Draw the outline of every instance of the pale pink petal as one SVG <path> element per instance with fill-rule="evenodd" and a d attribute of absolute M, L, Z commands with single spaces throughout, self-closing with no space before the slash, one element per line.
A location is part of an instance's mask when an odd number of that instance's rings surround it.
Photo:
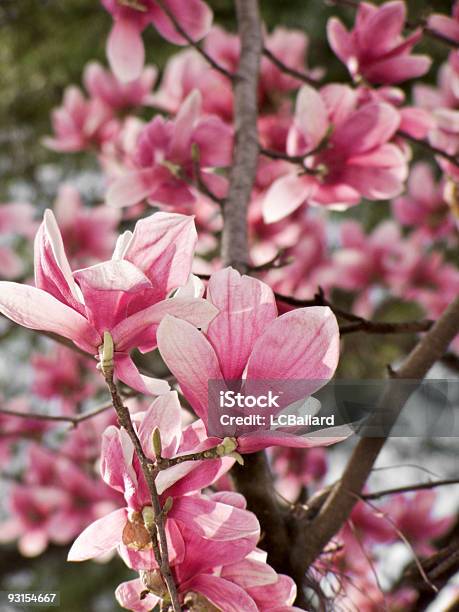
<path fill-rule="evenodd" d="M 151 458 L 155 456 L 152 443 L 152 433 L 156 427 L 159 429 L 163 449 L 162 456 L 167 457 L 173 457 L 176 453 L 180 442 L 181 434 L 181 407 L 176 390 L 159 397 L 153 402 L 145 413 L 138 429 L 138 435 L 145 453 Z"/>
<path fill-rule="evenodd" d="M 78 346 L 90 354 L 94 354 L 101 342 L 100 336 L 82 315 L 44 291 L 33 287 L 6 281 L 0 281 L 0 312 L 18 324 L 31 329 L 55 333 L 71 340 Z"/>
<path fill-rule="evenodd" d="M 140 579 L 134 579 L 120 584 L 115 591 L 115 597 L 120 606 L 134 612 L 150 612 L 160 601 L 160 599 L 149 592 L 147 596 L 141 599 L 140 595 L 146 590 L 144 585 Z"/>
<path fill-rule="evenodd" d="M 62 237 L 53 212 L 47 208 L 44 214 L 44 218 L 35 239 L 34 250 L 35 283 L 37 287 L 46 291 L 62 302 L 81 312 L 82 308 L 70 267 L 65 251 Z"/>
<path fill-rule="evenodd" d="M 263 218 L 266 223 L 270 224 L 278 221 L 289 215 L 306 202 L 309 196 L 314 192 L 315 182 L 311 177 L 303 176 L 298 176 L 294 174 L 289 174 L 278 179 L 271 185 L 266 194 L 263 203 Z"/>
<path fill-rule="evenodd" d="M 181 104 L 180 109 L 175 118 L 174 125 L 173 137 L 170 145 L 172 158 L 180 161 L 184 161 L 188 159 L 190 154 L 191 138 L 198 118 L 201 112 L 202 100 L 201 94 L 198 89 L 194 89 Z"/>
<path fill-rule="evenodd" d="M 278 315 L 273 291 L 265 283 L 247 276 L 241 276 L 235 269 L 227 268 L 212 275 L 208 287 L 208 298 L 220 311 L 210 324 L 206 335 L 213 346 L 218 357 L 224 378 L 228 380 L 241 378 L 255 341 L 265 328 Z"/>
<path fill-rule="evenodd" d="M 141 202 L 147 198 L 153 190 L 154 186 L 154 181 L 155 175 L 151 168 L 147 169 L 131 172 L 114 180 L 111 184 L 106 195 L 106 202 L 108 206 L 121 207 L 130 206 Z"/>
<path fill-rule="evenodd" d="M 118 19 L 114 24 L 107 42 L 107 56 L 113 72 L 120 81 L 125 82 L 131 81 L 140 77 L 145 59 L 145 52 L 140 30 L 138 25 L 134 20 L 124 19 Z"/>
<path fill-rule="evenodd" d="M 68 554 L 68 561 L 82 561 L 96 557 L 111 550 L 121 544 L 123 531 L 127 521 L 127 516 L 125 508 L 121 508 L 99 519 L 87 527 L 74 542 Z"/>
<path fill-rule="evenodd" d="M 290 154 L 305 153 L 316 148 L 325 136 L 329 126 L 327 109 L 321 96 L 315 89 L 308 85 L 304 85 L 299 91 L 296 102 L 295 115 L 295 131 L 298 131 L 302 138 L 304 145 L 301 150 L 296 146 L 295 139 L 289 137 L 287 149 Z"/>
<path fill-rule="evenodd" d="M 277 573 L 268 565 L 260 561 L 250 559 L 246 559 L 237 563 L 230 565 L 225 565 L 220 573 L 221 577 L 237 584 L 246 590 L 249 588 L 275 584 L 278 579 Z"/>
<path fill-rule="evenodd" d="M 183 523 L 198 535 L 205 538 L 220 541 L 229 541 L 242 538 L 254 538 L 254 544 L 259 536 L 260 527 L 256 516 L 250 512 L 220 503 L 201 496 L 185 496 L 175 499 L 170 515 L 174 519 Z"/>
<path fill-rule="evenodd" d="M 168 381 L 148 377 L 140 373 L 129 355 L 124 353 L 116 353 L 115 360 L 115 374 L 117 378 L 136 391 L 150 395 L 161 395 L 168 392 L 170 388 Z"/>
<path fill-rule="evenodd" d="M 133 263 L 144 272 L 154 285 L 158 286 L 164 298 L 173 289 L 186 284 L 190 275 L 194 251 L 197 240 L 197 234 L 193 217 L 179 214 L 159 212 L 137 222 L 132 238 L 125 251 L 124 258 Z"/>
<path fill-rule="evenodd" d="M 249 593 L 255 600 L 260 609 L 266 612 L 278 612 L 287 611 L 292 612 L 296 610 L 300 610 L 300 608 L 292 607 L 291 606 L 296 598 L 297 590 L 295 583 L 291 577 L 282 574 L 277 576 L 276 582 L 263 586 L 256 586 L 249 589 Z"/>
<path fill-rule="evenodd" d="M 339 330 L 335 315 L 328 307 L 311 307 L 291 311 L 276 319 L 257 340 L 248 362 L 247 371 L 247 394 L 252 389 L 274 382 L 276 394 L 282 392 L 279 402 L 285 407 L 297 400 L 306 398 L 324 385 L 333 375 L 338 363 L 339 355 Z"/>
<path fill-rule="evenodd" d="M 208 390 L 208 380 L 223 379 L 217 356 L 210 343 L 201 332 L 187 322 L 167 315 L 162 321 L 157 331 L 158 347 L 166 364 L 177 379 L 183 392 L 198 416 L 206 422 L 207 418 Z"/>
<path fill-rule="evenodd" d="M 256 452 L 272 446 L 276 446 L 296 448 L 312 448 L 332 445 L 345 440 L 353 434 L 354 430 L 349 425 L 342 425 L 317 431 L 308 435 L 300 432 L 295 433 L 286 431 L 274 430 L 259 430 L 238 437 L 238 451 L 243 454 Z"/>
<path fill-rule="evenodd" d="M 186 590 L 203 594 L 215 607 L 226 612 L 258 612 L 258 608 L 253 599 L 240 587 L 226 580 L 217 576 L 203 574 L 195 577 L 186 583 Z"/>
<path fill-rule="evenodd" d="M 200 119 L 192 135 L 192 142 L 197 145 L 199 152 L 199 158 L 201 166 L 206 168 L 221 167 L 225 167 L 231 165 L 233 142 L 233 131 L 231 127 L 216 116 L 210 116 Z"/>
<path fill-rule="evenodd" d="M 45 529 L 36 528 L 26 532 L 19 538 L 18 545 L 19 552 L 26 557 L 35 557 L 43 553 L 48 545 L 49 539 Z"/>
<path fill-rule="evenodd" d="M 351 35 L 349 33 L 345 28 L 341 21 L 334 16 L 327 21 L 327 35 L 328 41 L 333 51 L 342 62 L 346 64 L 348 63 L 348 59 L 355 53 Z"/>
<path fill-rule="evenodd" d="M 159 302 L 126 318 L 113 328 L 112 335 L 117 350 L 124 351 L 136 347 L 145 352 L 151 350 L 156 347 L 156 334 L 157 326 L 166 315 L 171 315 L 187 321 L 191 324 L 201 328 L 206 329 L 211 320 L 215 317 L 218 311 L 209 301 L 201 298 L 185 298 L 173 297 Z"/>

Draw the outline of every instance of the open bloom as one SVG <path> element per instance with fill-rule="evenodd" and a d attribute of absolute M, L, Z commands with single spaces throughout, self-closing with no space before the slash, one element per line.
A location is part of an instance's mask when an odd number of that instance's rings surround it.
<path fill-rule="evenodd" d="M 153 24 L 160 34 L 169 41 L 180 45 L 187 44 L 187 40 L 182 36 L 161 6 L 154 0 L 101 0 L 103 5 L 113 16 L 114 24 L 107 42 L 107 54 L 112 70 L 121 81 L 131 81 L 139 77 L 144 64 L 145 52 L 141 36 L 142 31 L 149 25 Z M 189 37 L 196 41 L 201 39 L 209 31 L 212 20 L 212 13 L 208 6 L 201 0 L 164 0 L 164 4 L 174 17 Z"/>
<path fill-rule="evenodd" d="M 271 223 L 279 220 L 291 213 L 304 203 L 331 206 L 342 209 L 359 203 L 362 197 L 372 200 L 380 200 L 394 197 L 401 192 L 407 173 L 407 165 L 405 156 L 399 147 L 389 142 L 396 132 L 400 123 L 400 115 L 393 106 L 382 102 L 370 102 L 358 107 L 358 95 L 350 87 L 338 85 L 328 85 L 318 92 L 308 86 L 302 87 L 297 98 L 294 123 L 289 132 L 287 144 L 287 153 L 292 156 L 303 156 L 303 168 L 291 165 L 292 172 L 275 180 L 267 192 L 263 207 L 265 221 Z"/>
<path fill-rule="evenodd" d="M 129 355 L 130 349 L 137 348 L 145 352 L 156 347 L 156 327 L 166 312 L 189 319 L 194 324 L 205 327 L 217 311 L 211 304 L 197 296 L 201 290 L 193 284 L 169 298 L 172 291 L 185 285 L 189 280 L 196 235 L 193 218 L 180 215 L 157 213 L 138 222 L 133 233 L 127 232 L 120 236 L 111 260 L 72 273 L 66 256 L 62 239 L 53 212 L 47 210 L 35 241 L 35 287 L 4 281 L 0 283 L 0 312 L 24 327 L 55 333 L 71 340 L 81 349 L 92 355 L 97 354 L 105 331 L 111 332 L 115 348 L 115 374 L 124 382 L 140 391 L 161 393 L 168 390 L 168 384 L 163 381 L 147 382 L 138 372 Z"/>
<path fill-rule="evenodd" d="M 105 103 L 108 107 L 116 111 L 128 109 L 135 107 L 147 105 L 152 102 L 152 89 L 157 77 L 157 69 L 153 66 L 146 66 L 138 78 L 127 83 L 121 82 L 109 71 L 104 69 L 98 62 L 90 62 L 85 68 L 83 78 L 84 84 L 86 89 L 92 98 L 98 99 Z"/>
<path fill-rule="evenodd" d="M 181 563 L 187 551 L 187 539 L 193 537 L 193 546 L 198 548 L 201 554 L 209 539 L 219 543 L 220 554 L 226 547 L 229 558 L 242 554 L 247 554 L 255 545 L 259 536 L 259 526 L 256 517 L 246 510 L 226 504 L 217 497 L 209 497 L 198 493 L 204 488 L 209 486 L 231 467 L 234 459 L 223 458 L 197 461 L 187 461 L 160 471 L 155 481 L 162 507 L 170 497 L 165 528 L 169 546 L 169 561 L 172 567 Z M 138 570 L 158 568 L 150 537 L 144 522 L 145 512 L 151 510 L 151 497 L 132 443 L 126 431 L 112 426 L 103 434 L 101 461 L 102 477 L 107 484 L 124 495 L 126 505 L 90 525 L 75 541 L 69 553 L 69 561 L 80 561 L 98 556 L 117 547 L 120 554 L 128 566 Z M 198 420 L 181 431 L 181 409 L 176 392 L 170 392 L 156 399 L 145 413 L 136 413 L 134 420 L 140 442 L 145 453 L 151 459 L 155 458 L 151 435 L 155 428 L 159 428 L 163 447 L 162 457 L 170 458 L 207 449 L 215 445 L 216 440 L 207 437 L 202 423 Z M 206 560 L 216 563 L 216 558 Z"/>
<path fill-rule="evenodd" d="M 220 310 L 204 335 L 186 322 L 173 317 L 165 317 L 158 329 L 158 346 L 165 362 L 176 377 L 185 396 L 212 435 L 237 437 L 239 452 L 252 452 L 273 445 L 298 446 L 302 447 L 326 445 L 342 439 L 343 433 L 333 428 L 308 436 L 294 427 L 270 428 L 270 419 L 265 425 L 231 426 L 223 431 L 219 418 L 222 410 L 208 390 L 208 381 L 230 382 L 238 384 L 245 394 L 267 393 L 268 387 L 281 397 L 277 412 L 297 401 L 303 400 L 320 388 L 331 378 L 337 365 L 339 354 L 339 332 L 335 316 L 329 308 L 317 307 L 299 309 L 287 313 L 278 318 L 274 295 L 271 289 L 261 281 L 243 276 L 230 267 L 214 274 L 209 281 L 207 299 Z M 269 410 L 263 407 L 262 414 L 269 415 Z"/>
<path fill-rule="evenodd" d="M 227 185 L 222 178 L 208 171 L 211 168 L 230 165 L 232 148 L 232 129 L 216 116 L 201 116 L 202 97 L 198 91 L 194 91 L 187 97 L 174 120 L 165 120 L 162 116 L 157 116 L 143 128 L 138 138 L 136 148 L 132 157 L 132 170 L 128 170 L 126 174 L 114 180 L 107 193 L 107 204 L 114 206 L 131 206 L 147 198 L 151 204 L 163 204 L 181 208 L 194 202 L 195 197 L 189 184 L 194 178 L 196 163 L 202 179 L 218 195 L 222 195 L 222 184 Z"/>
<path fill-rule="evenodd" d="M 402 225 L 417 228 L 421 236 L 428 241 L 438 238 L 444 238 L 454 230 L 455 224 L 449 206 L 444 197 L 444 189 L 442 184 L 436 185 L 432 167 L 424 162 L 419 162 L 412 168 L 408 181 L 408 193 L 394 200 L 392 207 L 394 215 Z"/>
<path fill-rule="evenodd" d="M 79 88 L 72 86 L 66 89 L 62 105 L 52 111 L 52 122 L 55 136 L 44 138 L 44 144 L 50 149 L 60 152 L 74 152 L 83 151 L 92 147 L 100 148 L 105 143 L 113 139 L 120 127 L 119 122 L 113 117 L 113 111 L 98 98 L 86 99 Z"/>
<path fill-rule="evenodd" d="M 110 257 L 116 242 L 117 234 L 117 229 L 121 216 L 120 212 L 106 206 L 85 207 L 79 192 L 73 185 L 64 183 L 59 186 L 53 210 L 66 248 L 66 253 L 72 265 L 82 267 Z"/>
<path fill-rule="evenodd" d="M 366 2 L 359 3 L 354 29 L 349 33 L 340 20 L 334 17 L 329 20 L 327 26 L 328 40 L 334 52 L 346 66 L 354 79 L 362 77 L 371 83 L 386 84 L 398 83 L 413 78 L 419 77 L 427 72 L 432 60 L 426 55 L 411 55 L 412 47 L 422 38 L 422 30 L 418 29 L 405 39 L 402 37 L 406 16 L 406 7 L 405 2 L 398 0 L 387 2 L 378 7 Z"/>
<path fill-rule="evenodd" d="M 256 548 L 247 555 L 231 562 L 227 555 L 227 549 L 210 540 L 203 549 L 198 546 L 191 536 L 187 541 L 186 554 L 182 563 L 172 569 L 180 599 L 189 611 L 228 612 L 290 612 L 301 609 L 291 606 L 297 594 L 294 581 L 286 575 L 278 575 L 266 562 L 266 553 Z M 116 597 L 121 606 L 136 612 L 148 612 L 166 595 L 164 585 L 156 572 L 141 572 L 141 578 L 122 583 L 116 590 Z M 225 502 L 240 504 L 242 499 L 236 494 L 225 494 Z"/>

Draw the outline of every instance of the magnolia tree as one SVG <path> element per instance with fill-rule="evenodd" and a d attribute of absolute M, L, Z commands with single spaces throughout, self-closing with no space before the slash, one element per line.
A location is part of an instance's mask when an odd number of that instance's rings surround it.
<path fill-rule="evenodd" d="M 375 5 L 341 0 L 349 9 L 347 27 L 335 16 L 328 21 L 326 35 L 336 61 L 346 66 L 348 82 L 331 82 L 325 69 L 307 67 L 308 34 L 279 26 L 270 33 L 261 21 L 257 0 L 234 0 L 237 32 L 231 33 L 214 24 L 211 5 L 201 0 L 101 0 L 114 21 L 106 43 L 107 67 L 92 62 L 84 68 L 83 87 L 69 86 L 52 117 L 53 134 L 43 144 L 62 154 L 91 153 L 105 184 L 104 203 L 87 207 L 74 185 L 64 183 L 38 226 L 32 205 L 13 201 L 0 207 L 0 230 L 8 238 L 0 249 L 0 312 L 5 315 L 4 338 L 19 325 L 49 339 L 29 352 L 33 378 L 32 387 L 3 397 L 0 412 L 0 453 L 5 489 L 1 542 L 15 540 L 23 556 L 41 555 L 49 544 L 71 544 L 68 561 L 107 560 L 117 553 L 132 572 L 132 579 L 119 585 L 114 596 L 122 607 L 135 611 L 246 612 L 308 609 L 421 610 L 438 598 L 459 569 L 457 517 L 436 515 L 437 488 L 457 481 L 436 478 L 378 491 L 366 484 L 394 423 L 412 392 L 436 362 L 458 369 L 459 319 L 458 219 L 459 214 L 459 5 L 448 15 L 433 14 L 421 22 L 409 21 L 402 0 Z M 409 335 L 404 354 L 388 371 L 389 384 L 378 406 L 390 408 L 385 434 L 352 436 L 352 423 L 312 429 L 277 418 L 290 405 L 318 406 L 311 396 L 333 378 L 340 361 L 340 335 L 356 334 Z M 223 390 L 255 395 L 274 382 L 282 403 L 271 410 L 269 423 L 232 420 L 228 428 L 215 426 L 216 401 L 209 380 Z M 151 27 L 177 47 L 159 79 L 156 67 L 146 65 L 143 32 Z M 413 559 L 387 586 L 378 581 L 379 561 L 402 542 Z M 444 54 L 436 87 L 420 82 L 431 68 L 431 57 L 417 53 L 416 44 L 434 38 Z M 420 317 L 409 319 L 381 318 L 382 307 L 390 301 L 411 306 Z M 342 445 L 338 469 L 329 470 L 329 455 Z M 379 208 L 378 223 L 364 224 L 365 210 Z M 27 261 L 34 237 L 34 280 L 30 279 Z M 351 358 L 368 362 L 373 358 L 369 349 Z M 416 381 L 407 388 L 396 384 L 406 379 Z"/>

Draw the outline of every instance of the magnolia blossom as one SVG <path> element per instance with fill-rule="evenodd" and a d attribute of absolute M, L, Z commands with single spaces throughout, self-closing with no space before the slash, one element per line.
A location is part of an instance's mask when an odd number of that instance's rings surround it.
<path fill-rule="evenodd" d="M 113 71 L 119 80 L 126 82 L 139 78 L 144 64 L 145 52 L 141 36 L 142 31 L 149 25 L 153 24 L 160 34 L 169 41 L 180 45 L 187 44 L 187 39 L 182 36 L 159 3 L 154 0 L 101 0 L 103 5 L 111 14 L 115 21 L 107 42 L 107 56 Z M 164 0 L 164 5 L 174 16 L 180 26 L 190 38 L 196 41 L 201 39 L 209 31 L 212 20 L 212 13 L 208 6 L 201 0 Z"/>
<path fill-rule="evenodd" d="M 372 83 L 392 84 L 397 83 L 421 76 L 427 72 L 432 60 L 426 55 L 411 55 L 412 47 L 422 38 L 422 32 L 420 28 L 416 30 L 405 39 L 402 36 L 406 18 L 406 7 L 405 2 L 397 0 L 390 2 L 385 2 L 379 7 L 366 2 L 359 2 L 354 30 L 348 32 L 340 20 L 334 17 L 329 20 L 327 26 L 327 34 L 330 45 L 335 53 L 346 66 L 354 79 L 363 78 Z"/>
<path fill-rule="evenodd" d="M 119 504 L 120 498 L 106 486 L 96 486 L 96 479 L 88 475 L 86 471 L 65 457 L 36 444 L 28 447 L 25 477 L 22 483 L 13 485 L 10 494 L 10 505 L 11 517 L 0 525 L 0 541 L 9 541 L 18 538 L 19 551 L 26 556 L 35 556 L 41 554 L 50 542 L 58 544 L 67 544 L 91 522 L 115 508 Z"/>
<path fill-rule="evenodd" d="M 449 206 L 444 197 L 444 188 L 441 183 L 436 185 L 432 167 L 428 163 L 420 162 L 413 166 L 408 181 L 408 193 L 394 200 L 392 208 L 395 216 L 402 225 L 417 228 L 421 236 L 427 240 L 442 238 L 446 237 L 454 231 L 455 225 Z"/>
<path fill-rule="evenodd" d="M 267 393 L 268 388 L 281 397 L 279 406 L 284 408 L 299 400 L 303 400 L 320 388 L 333 376 L 339 357 L 339 334 L 336 319 L 329 308 L 318 307 L 298 309 L 278 317 L 274 295 L 271 289 L 260 281 L 240 274 L 230 267 L 212 275 L 208 285 L 207 299 L 218 308 L 219 312 L 204 334 L 186 322 L 171 316 L 165 317 L 158 329 L 158 346 L 165 362 L 176 377 L 185 396 L 212 435 L 231 435 L 237 438 L 239 452 L 252 452 L 273 445 L 308 447 L 331 444 L 348 436 L 350 431 L 328 430 L 307 436 L 294 427 L 270 428 L 269 418 L 265 426 L 232 426 L 231 433 L 221 434 L 222 429 L 219 418 L 222 409 L 218 405 L 218 399 L 208 392 L 208 381 L 237 381 L 244 378 L 242 390 L 247 394 Z M 270 415 L 270 410 L 263 408 L 262 413 Z"/>
<path fill-rule="evenodd" d="M 296 585 L 290 577 L 277 574 L 266 562 L 266 553 L 256 548 L 245 557 L 239 553 L 240 559 L 232 561 L 227 555 L 227 548 L 209 540 L 204 549 L 199 548 L 190 533 L 186 555 L 182 563 L 173 569 L 179 596 L 188 610 L 205 610 L 209 612 L 220 610 L 227 612 L 284 612 L 300 610 L 292 605 L 296 595 Z M 138 612 L 149 612 L 165 595 L 164 585 L 156 572 L 141 572 L 141 578 L 123 583 L 116 589 L 116 597 L 122 607 Z M 225 494 L 225 502 L 241 504 L 240 496 L 236 494 Z"/>
<path fill-rule="evenodd" d="M 94 147 L 98 149 L 106 142 L 112 140 L 119 129 L 119 122 L 114 118 L 112 110 L 98 98 L 86 99 L 79 88 L 72 86 L 65 90 L 62 106 L 53 110 L 52 115 L 52 122 L 55 136 L 44 138 L 44 144 L 49 148 L 58 152 L 78 152 Z"/>
<path fill-rule="evenodd" d="M 427 23 L 429 29 L 440 34 L 450 40 L 455 42 L 459 42 L 459 2 L 455 1 L 452 8 L 452 18 L 445 15 L 435 13 L 429 16 Z"/>
<path fill-rule="evenodd" d="M 72 265 L 82 267 L 110 257 L 115 245 L 117 237 L 117 229 L 121 216 L 120 211 L 105 206 L 85 207 L 80 194 L 76 188 L 69 184 L 64 183 L 59 186 L 53 210 L 66 248 L 66 253 Z"/>
<path fill-rule="evenodd" d="M 305 202 L 314 205 L 325 205 L 342 209 L 359 203 L 362 197 L 372 200 L 390 199 L 400 193 L 407 175 L 407 165 L 405 156 L 399 147 L 389 142 L 400 125 L 400 115 L 393 106 L 382 102 L 371 102 L 358 107 L 357 93 L 347 86 L 329 85 L 317 92 L 309 86 L 303 86 L 297 97 L 294 123 L 289 132 L 287 144 L 287 154 L 294 156 L 304 156 L 302 169 L 291 165 L 291 172 L 276 180 L 268 190 L 264 203 L 264 217 L 266 222 L 272 223 L 290 214 Z"/>
<path fill-rule="evenodd" d="M 216 116 L 201 116 L 201 96 L 197 90 L 188 96 L 174 120 L 169 122 L 159 115 L 143 128 L 138 138 L 136 149 L 132 157 L 132 168 L 123 176 L 114 180 L 107 193 L 107 203 L 112 206 L 128 206 L 139 203 L 146 198 L 153 204 L 164 204 L 182 208 L 195 202 L 195 196 L 189 184 L 193 179 L 197 163 L 201 178 L 211 190 L 221 196 L 226 184 L 225 180 L 217 175 L 210 172 L 210 168 L 227 166 L 231 163 L 232 140 L 232 130 Z"/>
<path fill-rule="evenodd" d="M 131 349 L 138 348 L 145 353 L 156 347 L 156 327 L 166 312 L 186 319 L 199 326 L 205 327 L 216 313 L 215 307 L 199 297 L 200 287 L 192 280 L 190 286 L 169 298 L 172 291 L 185 285 L 189 280 L 194 247 L 196 242 L 196 232 L 192 218 L 174 214 L 157 213 L 138 222 L 133 233 L 126 232 L 120 236 L 111 260 L 72 273 L 57 224 L 52 212 L 47 210 L 35 241 L 35 287 L 4 281 L 0 283 L 0 312 L 24 327 L 55 333 L 71 340 L 81 349 L 91 355 L 97 355 L 105 331 L 111 332 L 115 349 L 115 374 L 130 386 L 144 392 L 162 393 L 170 388 L 165 381 L 156 381 L 140 376 L 129 355 Z"/>
<path fill-rule="evenodd" d="M 119 81 L 110 71 L 106 70 L 97 62 L 90 62 L 85 68 L 83 78 L 84 84 L 86 89 L 92 98 L 100 100 L 115 111 L 132 109 L 138 106 L 147 106 L 152 103 L 152 89 L 157 78 L 157 69 L 153 66 L 148 66 L 143 69 L 141 75 L 137 78 L 127 83 Z"/>
<path fill-rule="evenodd" d="M 201 553 L 208 540 L 218 542 L 220 552 L 226 548 L 230 559 L 232 554 L 247 554 L 255 545 L 259 536 L 259 526 L 255 516 L 246 511 L 199 493 L 204 488 L 209 486 L 231 467 L 234 459 L 225 458 L 197 461 L 188 461 L 160 471 L 156 479 L 156 484 L 162 506 L 170 498 L 166 527 L 171 567 L 181 563 L 187 551 L 187 539 L 193 537 L 193 544 Z M 110 426 L 104 434 L 102 443 L 101 466 L 102 477 L 107 484 L 124 495 L 126 505 L 90 525 L 74 542 L 68 557 L 70 561 L 80 561 L 98 556 L 117 547 L 120 554 L 128 566 L 138 570 L 158 568 L 150 538 L 144 522 L 146 509 L 151 509 L 151 497 L 132 443 L 125 430 Z M 215 445 L 216 440 L 207 437 L 202 423 L 198 421 L 181 430 L 181 409 L 176 392 L 171 392 L 156 399 L 145 413 L 138 413 L 134 417 L 138 435 L 144 451 L 149 458 L 154 459 L 155 455 L 152 442 L 152 431 L 159 427 L 163 447 L 162 456 L 168 458 L 205 450 Z M 206 563 L 218 564 L 215 559 L 209 558 Z"/>

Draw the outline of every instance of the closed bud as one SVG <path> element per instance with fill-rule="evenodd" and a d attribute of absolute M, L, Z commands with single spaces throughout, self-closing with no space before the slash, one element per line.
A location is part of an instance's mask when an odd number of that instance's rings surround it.
<path fill-rule="evenodd" d="M 161 457 L 162 455 L 162 447 L 161 436 L 160 431 L 158 427 L 155 427 L 153 431 L 152 438 L 153 447 L 155 455 L 157 459 Z"/>

